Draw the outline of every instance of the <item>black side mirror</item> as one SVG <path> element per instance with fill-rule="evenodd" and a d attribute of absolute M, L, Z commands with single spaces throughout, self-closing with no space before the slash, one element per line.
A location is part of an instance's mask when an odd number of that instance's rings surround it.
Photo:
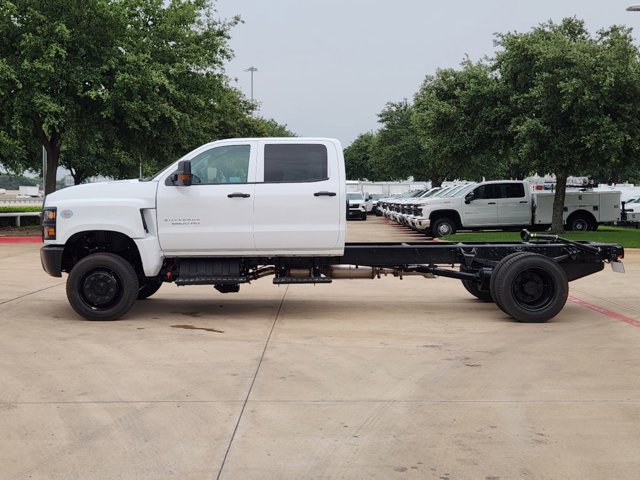
<path fill-rule="evenodd" d="M 183 186 L 192 186 L 192 181 L 191 164 L 189 160 L 185 160 L 178 163 L 177 170 L 170 175 L 167 179 L 166 185 Z"/>
<path fill-rule="evenodd" d="M 471 204 L 469 203 L 475 199 L 475 195 L 474 192 L 469 192 L 465 197 L 465 204 Z"/>

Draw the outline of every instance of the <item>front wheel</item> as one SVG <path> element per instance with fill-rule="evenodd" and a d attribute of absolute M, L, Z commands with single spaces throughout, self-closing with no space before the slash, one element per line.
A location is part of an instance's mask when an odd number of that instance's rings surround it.
<path fill-rule="evenodd" d="M 446 218 L 440 218 L 434 221 L 431 229 L 433 237 L 440 237 L 452 235 L 456 233 L 456 225 L 454 221 L 450 219 L 445 217 Z"/>
<path fill-rule="evenodd" d="M 83 258 L 72 269 L 67 280 L 66 289 L 68 299 L 73 309 L 80 315 L 89 320 L 116 320 L 127 312 L 134 304 L 138 295 L 138 278 L 132 266 L 120 256 L 109 253 L 96 253 Z"/>

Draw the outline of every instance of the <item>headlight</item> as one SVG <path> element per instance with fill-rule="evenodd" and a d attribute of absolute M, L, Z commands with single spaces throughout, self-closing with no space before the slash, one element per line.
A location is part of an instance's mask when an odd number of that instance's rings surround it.
<path fill-rule="evenodd" d="M 43 210 L 42 224 L 43 228 L 43 240 L 55 240 L 56 238 L 57 207 L 48 207 Z"/>

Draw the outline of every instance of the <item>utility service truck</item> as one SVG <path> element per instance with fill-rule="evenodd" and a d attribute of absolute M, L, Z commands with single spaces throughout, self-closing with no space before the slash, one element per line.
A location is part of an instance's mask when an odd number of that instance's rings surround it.
<path fill-rule="evenodd" d="M 441 237 L 454 234 L 457 230 L 504 229 L 517 229 L 526 228 L 536 230 L 549 229 L 552 219 L 554 193 L 549 191 L 535 191 L 527 181 L 485 181 L 443 191 L 436 195 L 403 203 L 391 202 L 385 206 L 386 210 L 385 215 L 416 230 L 435 237 Z M 620 221 L 621 215 L 620 191 L 571 191 L 566 192 L 563 216 L 566 229 L 572 231 L 585 231 L 596 230 L 600 224 Z"/>
<path fill-rule="evenodd" d="M 44 270 L 57 278 L 68 272 L 66 291 L 70 304 L 78 314 L 90 320 L 114 320 L 126 314 L 136 301 L 152 296 L 165 282 L 180 285 L 211 285 L 221 293 L 239 292 L 240 286 L 267 276 L 276 284 L 323 284 L 346 278 L 374 279 L 386 275 L 402 278 L 409 275 L 450 277 L 461 280 L 464 287 L 482 301 L 492 301 L 516 320 L 526 322 L 546 322 L 561 311 L 568 296 L 568 282 L 602 270 L 607 262 L 621 271 L 623 248 L 615 244 L 580 243 L 547 236 L 534 238 L 525 232 L 521 242 L 507 244 L 426 242 L 416 243 L 346 243 L 346 193 L 343 151 L 338 140 L 310 138 L 266 138 L 216 141 L 199 147 L 148 180 L 116 181 L 70 187 L 48 195 L 44 202 L 41 259 Z"/>

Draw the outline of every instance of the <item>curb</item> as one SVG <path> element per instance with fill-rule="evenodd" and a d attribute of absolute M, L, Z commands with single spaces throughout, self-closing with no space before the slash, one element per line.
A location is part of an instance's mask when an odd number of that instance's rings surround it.
<path fill-rule="evenodd" d="M 16 236 L 14 237 L 0 237 L 0 244 L 19 243 L 43 243 L 41 237 L 33 236 Z"/>

